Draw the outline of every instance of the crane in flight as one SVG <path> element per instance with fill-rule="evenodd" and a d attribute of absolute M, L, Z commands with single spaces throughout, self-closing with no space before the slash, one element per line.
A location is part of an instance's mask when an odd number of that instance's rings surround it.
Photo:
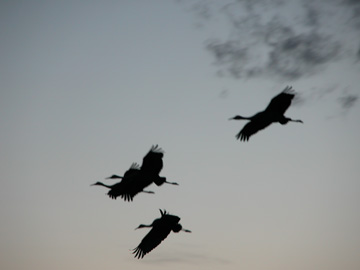
<path fill-rule="evenodd" d="M 176 233 L 182 230 L 189 233 L 192 231 L 185 229 L 183 229 L 181 224 L 179 224 L 180 218 L 177 216 L 171 215 L 166 212 L 166 210 L 162 211 L 160 208 L 161 217 L 153 221 L 152 224 L 148 225 L 141 224 L 135 229 L 150 227 L 148 228 L 152 228 L 136 248 L 132 250 L 135 255 L 134 257 L 139 259 L 144 257 L 148 253 L 158 246 L 170 233 L 172 231 Z"/>
<path fill-rule="evenodd" d="M 97 182 L 92 185 L 98 185 L 106 187 L 110 189 L 108 193 L 110 198 L 115 199 L 120 196 L 122 198 L 126 201 L 132 201 L 135 196 L 140 192 L 149 193 L 154 193 L 153 191 L 149 191 L 143 190 L 151 184 L 154 183 L 159 186 L 165 183 L 175 185 L 179 185 L 175 182 L 168 182 L 165 177 L 160 176 L 159 174 L 163 167 L 163 160 L 162 162 L 163 153 L 162 149 L 155 145 L 150 150 L 145 156 L 141 166 L 135 163 L 131 165 L 130 169 L 125 172 L 124 176 L 113 175 L 105 179 L 122 179 L 121 182 L 117 183 L 113 185 L 107 185 L 101 182 Z"/>
<path fill-rule="evenodd" d="M 295 93 L 291 86 L 287 86 L 283 91 L 272 99 L 264 111 L 259 112 L 254 115 L 250 117 L 245 117 L 237 115 L 228 120 L 250 120 L 235 137 L 241 141 L 248 141 L 250 137 L 259 131 L 266 128 L 271 124 L 277 122 L 283 125 L 287 124 L 289 122 L 296 122 L 303 123 L 303 120 L 294 120 L 288 117 L 284 116 L 284 114 L 289 107 L 291 102 L 295 95 Z"/>
<path fill-rule="evenodd" d="M 159 175 L 163 167 L 163 162 L 162 157 L 163 159 L 164 154 L 163 150 L 156 145 L 155 146 L 153 145 L 148 153 L 144 156 L 140 171 L 143 178 L 143 186 L 147 186 L 154 182 L 155 184 L 159 186 L 165 183 L 174 185 L 178 185 L 178 183 L 174 182 L 167 182 L 166 177 L 162 177 Z"/>
<path fill-rule="evenodd" d="M 105 179 L 122 179 L 121 181 L 115 184 L 111 185 L 107 185 L 101 182 L 97 182 L 91 185 L 96 185 L 103 186 L 110 189 L 107 194 L 110 198 L 115 199 L 119 196 L 126 201 L 132 201 L 135 195 L 141 192 L 148 193 L 155 193 L 152 191 L 147 191 L 139 188 L 136 184 L 138 178 L 140 174 L 140 167 L 137 163 L 133 163 L 129 169 L 124 173 L 124 176 L 113 175 Z"/>

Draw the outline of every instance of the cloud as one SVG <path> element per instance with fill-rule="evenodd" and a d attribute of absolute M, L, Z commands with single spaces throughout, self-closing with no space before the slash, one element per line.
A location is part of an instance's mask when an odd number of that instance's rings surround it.
<path fill-rule="evenodd" d="M 359 99 L 359 94 L 352 92 L 350 94 L 350 87 L 347 86 L 345 87 L 335 84 L 330 84 L 324 86 L 318 87 L 314 87 L 307 93 L 297 93 L 295 98 L 299 97 L 299 105 L 305 102 L 314 103 L 325 102 L 330 103 L 334 103 L 340 107 L 342 111 L 337 111 L 337 113 L 329 118 L 337 117 L 346 113 L 358 103 Z"/>
<path fill-rule="evenodd" d="M 224 74 L 224 69 L 221 69 L 221 66 L 226 66 L 226 72 L 230 73 L 234 77 L 241 78 L 244 72 L 246 72 L 246 64 L 249 63 L 249 57 L 247 48 L 243 47 L 242 44 L 237 41 L 230 41 L 223 42 L 215 41 L 209 41 L 206 47 L 214 56 L 216 61 L 215 64 L 219 66 L 220 68 L 218 72 L 219 76 Z"/>
<path fill-rule="evenodd" d="M 262 27 L 257 31 L 265 33 L 260 40 L 254 42 L 253 46 L 246 43 L 240 40 L 229 40 L 224 42 L 216 41 L 209 41 L 205 48 L 210 51 L 215 57 L 215 64 L 219 67 L 222 72 L 226 72 L 233 77 L 237 78 L 265 76 L 276 76 L 286 79 L 298 79 L 304 76 L 313 74 L 326 64 L 336 59 L 339 53 L 341 47 L 339 43 L 331 40 L 331 37 L 314 32 L 302 34 L 298 34 L 291 28 L 274 22 Z M 258 51 L 253 48 L 257 47 Z"/>
<path fill-rule="evenodd" d="M 274 44 L 268 44 L 271 48 L 268 57 L 269 59 L 267 64 L 264 68 L 266 72 L 279 76 L 286 79 L 297 79 L 306 75 L 311 75 L 317 72 L 319 68 L 332 61 L 337 58 L 340 48 L 340 44 L 334 42 L 328 37 L 315 32 L 311 32 L 309 33 L 296 35 L 292 33 L 286 34 L 278 39 Z"/>
<path fill-rule="evenodd" d="M 360 0 L 329 0 L 325 6 L 323 0 L 303 0 L 299 1 L 269 0 L 225 0 L 221 3 L 214 1 L 200 1 L 192 2 L 193 10 L 208 21 L 216 16 L 226 20 L 230 25 L 227 39 L 214 37 L 205 43 L 205 47 L 213 57 L 219 75 L 237 78 L 246 78 L 269 77 L 281 80 L 294 80 L 314 75 L 342 57 L 352 55 L 360 59 L 359 45 L 360 39 Z"/>
<path fill-rule="evenodd" d="M 349 109 L 355 105 L 358 100 L 358 95 L 351 94 L 347 94 L 339 98 L 338 100 L 343 110 L 344 109 Z"/>
<path fill-rule="evenodd" d="M 208 39 L 205 43 L 205 48 L 211 56 L 218 76 L 239 79 L 248 79 L 265 78 L 282 82 L 306 79 L 319 74 L 330 66 L 337 63 L 352 65 L 360 64 L 360 0 L 328 0 L 325 5 L 323 0 L 225 0 L 221 1 L 213 0 L 199 0 L 190 2 L 199 19 L 203 18 L 205 27 L 225 22 L 228 27 L 227 33 L 221 33 Z M 343 94 L 344 86 L 338 85 L 332 87 L 325 81 L 314 87 L 309 93 L 303 93 L 294 104 L 300 105 L 312 100 L 311 97 L 324 101 L 326 96 L 330 96 L 334 102 L 341 106 L 343 111 L 348 110 L 358 103 L 358 95 L 350 94 Z"/>
<path fill-rule="evenodd" d="M 311 27 L 316 27 L 320 24 L 319 19 L 320 15 L 318 9 L 315 8 L 311 3 L 312 2 L 307 2 L 303 4 L 305 14 L 304 15 L 304 24 Z"/>

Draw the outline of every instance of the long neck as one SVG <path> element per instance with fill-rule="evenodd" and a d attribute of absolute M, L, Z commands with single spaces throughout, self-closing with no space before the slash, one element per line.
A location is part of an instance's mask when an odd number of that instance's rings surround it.
<path fill-rule="evenodd" d="M 138 228 L 136 229 L 143 228 L 148 228 L 152 227 L 152 223 L 151 225 L 140 224 Z"/>
<path fill-rule="evenodd" d="M 149 225 L 141 224 L 137 227 L 137 229 L 142 228 L 149 228 L 153 227 L 162 223 L 162 218 L 157 218 L 159 219 L 155 219 L 152 223 L 152 224 Z"/>
<path fill-rule="evenodd" d="M 230 119 L 237 120 L 251 120 L 252 117 L 246 117 L 238 115 L 237 115 L 234 117 Z"/>
<path fill-rule="evenodd" d="M 112 189 L 112 186 L 104 184 L 105 183 L 99 182 L 97 182 L 91 185 L 98 185 L 103 186 L 110 189 L 111 187 Z"/>

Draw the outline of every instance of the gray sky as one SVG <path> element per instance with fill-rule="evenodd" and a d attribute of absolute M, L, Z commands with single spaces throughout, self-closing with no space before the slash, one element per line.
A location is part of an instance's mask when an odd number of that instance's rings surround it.
<path fill-rule="evenodd" d="M 0 126 L 1 165 L 0 215 L 0 269 L 144 269 L 191 269 L 304 270 L 359 269 L 360 232 L 359 133 L 359 90 L 360 6 L 359 1 L 284 1 L 276 0 L 238 1 L 181 1 L 2 1 L 0 5 Z M 114 173 L 121 174 L 134 162 L 140 163 L 152 144 L 158 144 L 165 150 L 163 175 L 170 181 L 179 182 L 179 186 L 148 187 L 156 194 L 139 194 L 132 203 L 108 199 L 105 189 L 89 185 Z M 235 135 L 246 122 L 227 120 L 236 114 L 251 115 L 265 108 L 272 97 L 287 86 L 292 85 L 299 97 L 285 114 L 290 117 L 303 120 L 304 124 L 273 125 L 255 135 L 246 144 L 235 140 Z M 160 215 L 159 207 L 180 216 L 182 225 L 194 233 L 173 234 L 142 260 L 135 260 L 130 251 L 140 243 L 147 230 L 133 230 L 141 223 L 150 223 Z"/>

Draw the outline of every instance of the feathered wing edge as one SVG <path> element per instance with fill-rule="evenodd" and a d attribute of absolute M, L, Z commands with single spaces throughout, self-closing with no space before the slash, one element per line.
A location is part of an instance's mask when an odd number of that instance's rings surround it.
<path fill-rule="evenodd" d="M 117 195 L 117 196 L 112 193 L 111 190 L 106 194 L 110 197 L 110 198 L 115 200 L 118 198 L 116 197 L 121 197 L 124 201 L 128 201 L 129 202 L 133 201 L 133 197 L 135 197 L 129 194 L 123 194 Z"/>
<path fill-rule="evenodd" d="M 150 150 L 150 152 L 159 153 L 163 153 L 164 155 L 164 153 L 163 149 L 158 146 L 158 144 L 154 145 L 153 144 Z"/>
<path fill-rule="evenodd" d="M 143 251 L 143 250 L 139 248 L 139 246 L 132 250 L 133 252 L 133 254 L 135 254 L 134 258 L 141 259 L 147 254 Z"/>
<path fill-rule="evenodd" d="M 142 259 L 140 258 L 142 258 L 153 250 L 158 246 L 159 246 L 162 241 L 170 234 L 171 230 L 162 231 L 160 235 L 159 235 L 153 231 L 153 228 L 142 240 L 138 246 L 134 249 L 132 250 L 133 252 L 131 253 L 135 254 L 134 258 Z M 149 241 L 151 241 L 150 245 Z"/>
<path fill-rule="evenodd" d="M 282 93 L 291 94 L 295 95 L 295 90 L 291 87 L 293 86 L 286 86 L 284 90 L 283 89 Z"/>
<path fill-rule="evenodd" d="M 270 125 L 272 123 L 270 122 L 262 122 L 252 121 L 248 123 L 247 123 L 243 128 L 235 137 L 241 141 L 248 141 L 251 136 L 255 134 L 259 131 L 264 129 Z"/>
<path fill-rule="evenodd" d="M 134 162 L 133 162 L 130 167 L 129 169 L 140 170 L 141 167 L 138 163 Z"/>
<path fill-rule="evenodd" d="M 296 93 L 294 89 L 290 86 L 287 86 L 283 91 L 271 99 L 270 103 L 268 105 L 264 111 L 268 111 L 275 112 L 280 114 L 284 114 L 291 104 L 292 99 L 295 97 Z"/>

